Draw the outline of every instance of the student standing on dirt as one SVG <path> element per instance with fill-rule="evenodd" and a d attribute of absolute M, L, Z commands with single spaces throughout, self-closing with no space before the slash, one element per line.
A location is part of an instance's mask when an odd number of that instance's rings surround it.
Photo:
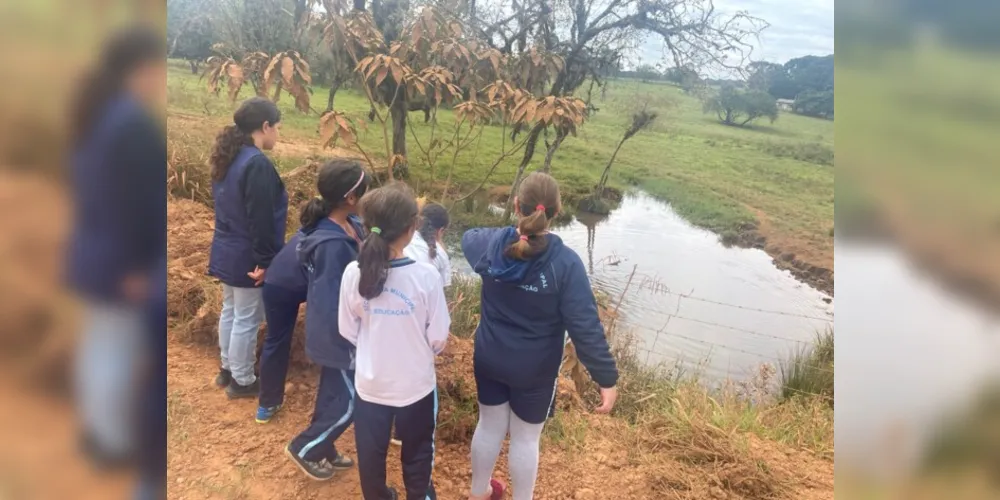
<path fill-rule="evenodd" d="M 268 423 L 282 407 L 293 333 L 301 303 L 306 302 L 308 281 L 306 267 L 299 262 L 297 254 L 297 246 L 304 234 L 300 229 L 276 255 L 266 273 L 262 293 L 267 332 L 261 354 L 259 378 L 260 382 L 259 403 L 255 417 L 256 423 Z"/>
<path fill-rule="evenodd" d="M 164 130 L 158 118 L 165 109 L 166 47 L 163 38 L 147 27 L 131 27 L 113 35 L 104 47 L 97 66 L 81 81 L 71 109 L 71 172 L 74 218 L 66 262 L 68 284 L 83 300 L 86 314 L 76 353 L 74 380 L 83 451 L 98 466 L 120 466 L 133 462 L 136 400 L 140 394 L 136 387 L 148 332 L 148 302 L 154 299 L 155 274 L 165 261 L 166 217 L 164 208 L 166 144 Z M 165 352 L 153 353 L 154 358 L 165 356 Z"/>
<path fill-rule="evenodd" d="M 302 212 L 303 236 L 298 246 L 299 261 L 305 265 L 308 272 L 307 304 L 305 321 L 306 335 L 306 352 L 310 359 L 322 367 L 315 407 L 310 426 L 291 441 L 286 448 L 286 453 L 306 475 L 315 480 L 329 480 L 337 470 L 344 470 L 354 465 L 351 459 L 337 452 L 335 442 L 353 421 L 355 405 L 355 347 L 339 333 L 337 307 L 340 299 L 341 281 L 346 267 L 357 258 L 359 247 L 364 235 L 364 227 L 356 216 L 358 202 L 367 190 L 370 181 L 360 164 L 353 160 L 335 159 L 321 167 L 318 177 L 318 190 L 321 196 L 308 202 Z"/>
<path fill-rule="evenodd" d="M 518 221 L 516 227 L 468 230 L 462 237 L 463 251 L 471 266 L 482 279 L 482 312 L 475 339 L 474 366 L 479 405 L 479 420 L 472 442 L 472 484 L 469 499 L 500 499 L 505 487 L 491 477 L 505 437 L 510 434 L 509 464 L 515 500 L 528 500 L 532 498 L 537 475 L 540 434 L 554 399 L 567 331 L 575 346 L 578 356 L 600 388 L 602 402 L 596 411 L 610 413 L 617 397 L 616 385 L 618 372 L 599 319 L 596 301 L 582 261 L 574 251 L 564 245 L 558 236 L 549 233 L 549 224 L 561 208 L 558 185 L 550 175 L 535 172 L 523 179 L 514 201 Z"/>
<path fill-rule="evenodd" d="M 436 203 L 427 203 L 421 210 L 421 222 L 417 233 L 420 237 L 414 237 L 404 250 L 404 254 L 411 259 L 431 265 L 438 270 L 444 288 L 451 285 L 451 267 L 449 258 L 443 243 L 443 236 L 450 222 L 448 211 L 441 205 Z M 402 443 L 397 430 L 395 430 L 391 444 L 398 446 Z"/>
<path fill-rule="evenodd" d="M 434 439 L 438 409 L 435 357 L 444 349 L 449 335 L 450 317 L 438 269 L 405 256 L 404 250 L 413 238 L 419 223 L 418 204 L 407 187 L 387 186 L 373 191 L 361 200 L 360 212 L 369 233 L 362 245 L 357 262 L 347 266 L 341 285 L 339 312 L 340 334 L 357 347 L 355 435 L 363 497 L 372 500 L 396 500 L 398 492 L 386 484 L 386 459 L 393 422 L 402 441 L 401 458 L 407 500 L 436 499 L 431 479 L 434 460 Z"/>
<path fill-rule="evenodd" d="M 257 397 L 260 384 L 254 373 L 258 329 L 263 317 L 262 292 L 261 285 L 272 260 L 284 244 L 288 199 L 284 184 L 272 163 L 262 151 L 272 149 L 278 139 L 281 115 L 276 105 L 266 99 L 256 97 L 243 102 L 234 114 L 233 124 L 225 127 L 218 135 L 210 158 L 215 216 L 215 226 L 209 262 L 209 274 L 222 282 L 223 302 L 219 323 L 219 342 L 221 354 L 221 369 L 215 380 L 216 387 L 225 389 L 229 399 Z"/>

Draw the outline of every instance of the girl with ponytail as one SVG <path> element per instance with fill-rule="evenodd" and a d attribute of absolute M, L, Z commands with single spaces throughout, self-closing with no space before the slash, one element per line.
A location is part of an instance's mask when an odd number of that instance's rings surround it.
<path fill-rule="evenodd" d="M 208 273 L 222 282 L 223 300 L 219 323 L 219 341 L 221 356 L 221 368 L 215 380 L 216 386 L 225 390 L 229 399 L 257 397 L 260 383 L 254 373 L 257 332 L 264 315 L 261 285 L 273 260 L 284 245 L 288 200 L 284 185 L 273 164 L 263 152 L 273 148 L 278 138 L 281 115 L 276 105 L 266 99 L 255 97 L 243 102 L 233 116 L 233 123 L 222 130 L 218 135 L 210 157 L 215 218 L 215 228 L 211 248 Z"/>
<path fill-rule="evenodd" d="M 449 334 L 450 318 L 438 271 L 431 265 L 406 257 L 404 250 L 414 237 L 419 221 L 418 207 L 411 191 L 402 182 L 371 191 L 361 202 L 360 213 L 369 232 L 362 245 L 357 262 L 350 264 L 344 272 L 338 309 L 340 334 L 357 348 L 355 436 L 363 498 L 397 498 L 401 495 L 386 485 L 386 457 L 393 423 L 402 442 L 403 472 L 406 498 L 436 498 L 431 480 L 434 457 L 434 439 L 438 408 L 435 358 L 444 348 Z"/>
<path fill-rule="evenodd" d="M 320 196 L 308 201 L 301 209 L 302 236 L 297 245 L 298 261 L 305 267 L 307 280 L 305 325 L 306 335 L 306 352 L 310 359 L 322 368 L 315 409 L 310 426 L 291 441 L 286 448 L 286 453 L 305 474 L 315 480 L 329 480 L 336 471 L 349 468 L 354 464 L 351 459 L 337 452 L 334 443 L 354 420 L 355 394 L 354 379 L 355 347 L 338 332 L 337 305 L 340 301 L 341 283 L 345 268 L 357 258 L 365 230 L 357 216 L 358 205 L 368 189 L 370 178 L 358 162 L 347 159 L 335 159 L 320 167 L 317 186 Z M 266 413 L 274 414 L 265 406 L 279 402 L 276 398 L 268 402 L 262 393 L 261 404 Z"/>
<path fill-rule="evenodd" d="M 450 222 L 449 214 L 442 205 L 435 203 L 428 203 L 421 209 L 421 220 L 417 233 L 419 237 L 414 237 L 410 244 L 406 247 L 405 252 L 408 257 L 416 261 L 430 264 L 438 270 L 444 287 L 451 286 L 451 268 L 449 258 L 443 242 L 444 234 Z"/>
<path fill-rule="evenodd" d="M 513 499 L 531 499 L 537 477 L 539 440 L 545 420 L 550 415 L 567 332 L 581 361 L 600 388 L 601 404 L 595 411 L 602 413 L 610 412 L 617 397 L 616 385 L 618 372 L 607 343 L 588 276 L 580 257 L 549 230 L 549 224 L 561 208 L 558 183 L 548 174 L 534 172 L 523 180 L 513 200 L 518 220 L 515 227 L 468 230 L 462 237 L 463 252 L 476 273 L 482 277 L 482 312 L 475 339 L 474 368 L 479 406 L 479 419 L 472 441 L 472 481 L 469 499 L 474 500 L 500 499 L 503 495 L 504 485 L 491 477 L 503 440 L 510 434 L 510 457 L 510 476 L 515 486 Z"/>

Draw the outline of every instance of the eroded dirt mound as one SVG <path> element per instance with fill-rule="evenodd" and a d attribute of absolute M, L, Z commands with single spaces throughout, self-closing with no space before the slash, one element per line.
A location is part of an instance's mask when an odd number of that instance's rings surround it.
<path fill-rule="evenodd" d="M 217 345 L 219 314 L 222 302 L 221 283 L 207 275 L 209 252 L 212 237 L 214 214 L 203 204 L 187 200 L 168 201 L 168 323 L 172 336 L 182 341 L 206 345 Z M 293 336 L 291 364 L 296 367 L 305 367 L 311 364 L 304 354 L 304 306 L 302 306 Z M 266 323 L 258 334 L 258 357 L 266 332 Z"/>

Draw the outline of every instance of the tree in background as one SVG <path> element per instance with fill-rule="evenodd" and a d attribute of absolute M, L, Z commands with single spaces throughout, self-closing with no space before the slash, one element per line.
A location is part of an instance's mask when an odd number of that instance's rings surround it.
<path fill-rule="evenodd" d="M 831 89 L 826 91 L 806 91 L 798 95 L 795 101 L 794 109 L 796 113 L 809 116 L 834 120 L 834 93 Z"/>
<path fill-rule="evenodd" d="M 723 86 L 718 93 L 710 96 L 703 102 L 703 112 L 708 113 L 715 113 L 720 121 L 727 125 L 743 127 L 762 117 L 768 117 L 772 123 L 778 118 L 778 110 L 775 98 L 761 90 L 747 90 L 738 88 L 734 86 Z"/>
<path fill-rule="evenodd" d="M 505 55 L 516 57 L 534 46 L 559 55 L 565 63 L 546 90 L 550 96 L 571 96 L 587 81 L 603 82 L 618 67 L 607 63 L 621 61 L 624 55 L 632 52 L 645 37 L 657 37 L 676 67 L 702 68 L 706 70 L 741 71 L 749 59 L 755 41 L 767 24 L 743 11 L 725 14 L 716 9 L 712 0 L 573 0 L 562 2 L 549 2 L 542 0 L 499 0 L 491 3 L 489 9 L 479 8 L 470 0 L 468 9 L 458 12 L 470 18 L 467 24 L 478 32 L 480 38 Z M 537 123 L 528 130 L 529 142 L 525 148 L 519 169 L 523 169 L 532 161 L 538 140 L 546 129 L 543 124 Z M 516 127 L 515 134 L 523 131 Z"/>
<path fill-rule="evenodd" d="M 213 55 L 212 46 L 216 41 L 212 16 L 213 3 L 208 0 L 168 0 L 167 17 L 167 38 L 169 45 L 168 57 L 185 59 L 190 65 L 192 73 L 198 74 L 200 63 Z"/>
<path fill-rule="evenodd" d="M 749 74 L 746 84 L 750 89 L 766 92 L 777 99 L 791 99 L 796 101 L 795 112 L 801 114 L 832 119 L 833 113 L 832 105 L 834 85 L 834 55 L 822 56 L 806 56 L 789 60 L 784 65 L 767 62 L 755 62 L 748 65 Z M 798 105 L 801 99 L 807 100 L 806 104 Z"/>
<path fill-rule="evenodd" d="M 800 92 L 799 86 L 793 81 L 784 65 L 762 61 L 752 63 L 748 66 L 749 74 L 747 81 L 747 86 L 751 89 L 762 91 L 768 93 L 777 99 L 794 99 L 796 95 Z"/>
<path fill-rule="evenodd" d="M 662 76 L 656 67 L 650 64 L 642 64 L 636 68 L 634 72 L 636 77 L 638 77 L 642 82 L 647 83 L 650 81 L 659 80 Z"/>

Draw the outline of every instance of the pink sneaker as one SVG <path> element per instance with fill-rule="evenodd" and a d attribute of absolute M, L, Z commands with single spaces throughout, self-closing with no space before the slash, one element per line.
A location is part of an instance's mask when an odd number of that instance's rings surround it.
<path fill-rule="evenodd" d="M 492 491 L 490 498 L 490 500 L 502 500 L 506 487 L 504 483 L 494 478 L 495 479 L 491 479 L 490 484 Z"/>

